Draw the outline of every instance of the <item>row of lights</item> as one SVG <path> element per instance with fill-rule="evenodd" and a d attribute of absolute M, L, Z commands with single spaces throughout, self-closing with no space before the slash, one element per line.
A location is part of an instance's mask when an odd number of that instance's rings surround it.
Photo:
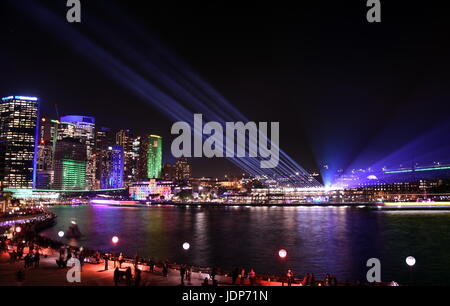
<path fill-rule="evenodd" d="M 406 259 L 406 264 L 410 267 L 412 268 L 415 264 L 416 263 L 416 259 L 412 256 L 408 256 Z M 278 252 L 278 256 L 282 259 L 286 258 L 288 253 L 286 249 L 280 249 Z M 119 240 L 118 236 L 113 236 L 111 239 L 112 243 L 116 246 L 119 241 Z M 182 246 L 182 248 L 186 251 L 190 249 L 190 245 L 188 242 L 184 242 Z M 62 238 L 64 236 L 64 232 L 62 231 L 58 231 L 58 236 Z M 21 232 L 21 227 L 16 227 L 16 232 L 19 233 Z"/>
<path fill-rule="evenodd" d="M 416 261 L 416 259 L 412 256 L 408 256 L 406 259 L 406 261 L 407 265 L 411 267 L 415 265 Z M 288 253 L 287 254 L 287 250 L 283 249 L 280 249 L 278 252 L 279 257 L 282 259 L 286 258 Z M 111 240 L 114 245 L 115 245 L 119 242 L 119 238 L 117 236 L 113 236 Z M 184 250 L 188 250 L 190 249 L 190 245 L 188 242 L 184 242 L 182 246 Z M 64 236 L 64 232 L 63 231 L 59 231 L 58 236 L 62 238 Z M 20 233 L 21 229 L 20 227 L 16 227 L 16 232 L 19 233 Z"/>

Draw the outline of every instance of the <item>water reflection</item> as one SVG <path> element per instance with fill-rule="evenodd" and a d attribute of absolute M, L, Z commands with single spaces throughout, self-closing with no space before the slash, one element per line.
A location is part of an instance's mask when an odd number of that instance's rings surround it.
<path fill-rule="evenodd" d="M 161 206 L 144 208 L 80 207 L 56 207 L 52 209 L 58 216 L 58 222 L 56 226 L 46 231 L 44 235 L 61 240 L 57 235 L 58 231 L 66 229 L 74 218 L 84 236 L 80 240 L 69 243 L 111 251 L 123 251 L 130 255 L 139 254 L 146 257 L 205 266 L 217 265 L 228 269 L 236 265 L 254 269 L 261 273 L 279 274 L 292 267 L 297 275 L 313 271 L 319 279 L 326 273 L 333 273 L 341 280 L 364 280 L 367 270 L 366 261 L 374 256 L 382 261 L 382 280 L 405 282 L 409 279 L 405 258 L 411 254 L 418 260 L 413 272 L 416 282 L 424 284 L 450 284 L 450 274 L 448 262 L 450 247 L 450 212 L 385 212 L 351 208 L 323 207 L 228 207 L 218 208 Z M 288 251 L 287 259 L 281 260 L 278 256 L 278 251 L 281 247 Z M 116 247 L 110 242 L 113 235 L 119 236 L 120 240 Z M 190 244 L 189 251 L 182 248 L 184 241 Z"/>

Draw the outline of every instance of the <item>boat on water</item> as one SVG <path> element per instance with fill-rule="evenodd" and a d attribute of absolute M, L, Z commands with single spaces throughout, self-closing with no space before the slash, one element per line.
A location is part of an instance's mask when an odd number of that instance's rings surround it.
<path fill-rule="evenodd" d="M 132 200 L 122 200 L 102 199 L 93 199 L 91 200 L 90 201 L 90 205 L 97 206 L 107 206 L 128 207 L 140 207 L 147 206 L 146 203 L 138 201 Z"/>
<path fill-rule="evenodd" d="M 407 202 L 402 202 L 388 202 L 378 203 L 374 206 L 378 209 L 383 210 L 450 210 L 450 201 L 429 201 Z"/>

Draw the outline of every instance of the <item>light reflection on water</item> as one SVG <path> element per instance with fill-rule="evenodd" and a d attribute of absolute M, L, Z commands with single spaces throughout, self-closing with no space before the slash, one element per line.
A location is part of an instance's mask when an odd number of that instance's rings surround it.
<path fill-rule="evenodd" d="M 254 269 L 261 273 L 279 274 L 292 267 L 298 275 L 312 271 L 319 279 L 326 273 L 333 273 L 341 280 L 365 280 L 366 262 L 371 256 L 381 259 L 383 281 L 396 280 L 405 283 L 409 278 L 409 271 L 404 261 L 407 255 L 413 255 L 417 260 L 413 275 L 416 283 L 427 284 L 450 284 L 450 212 L 385 211 L 371 211 L 353 208 L 323 207 L 178 207 L 166 206 L 143 208 L 83 207 L 55 207 L 51 209 L 58 215 L 58 222 L 56 226 L 47 230 L 42 234 L 55 239 L 61 240 L 57 235 L 58 231 L 67 229 L 72 218 L 76 220 L 84 236 L 78 241 L 70 241 L 70 243 L 103 250 L 122 251 L 133 257 L 138 252 L 141 256 L 205 266 L 217 265 L 228 269 L 236 265 Z M 277 253 L 282 247 L 289 252 L 285 262 L 279 259 Z M 119 236 L 119 243 L 115 248 L 110 242 L 113 235 Z M 182 249 L 183 242 L 189 242 L 191 246 L 188 252 Z"/>

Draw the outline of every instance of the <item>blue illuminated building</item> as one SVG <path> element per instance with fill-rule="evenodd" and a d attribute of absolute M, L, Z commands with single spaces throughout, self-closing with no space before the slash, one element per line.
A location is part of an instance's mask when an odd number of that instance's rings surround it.
<path fill-rule="evenodd" d="M 122 146 L 118 145 L 111 145 L 108 149 L 102 163 L 101 188 L 102 189 L 123 188 L 124 163 L 124 151 Z"/>

